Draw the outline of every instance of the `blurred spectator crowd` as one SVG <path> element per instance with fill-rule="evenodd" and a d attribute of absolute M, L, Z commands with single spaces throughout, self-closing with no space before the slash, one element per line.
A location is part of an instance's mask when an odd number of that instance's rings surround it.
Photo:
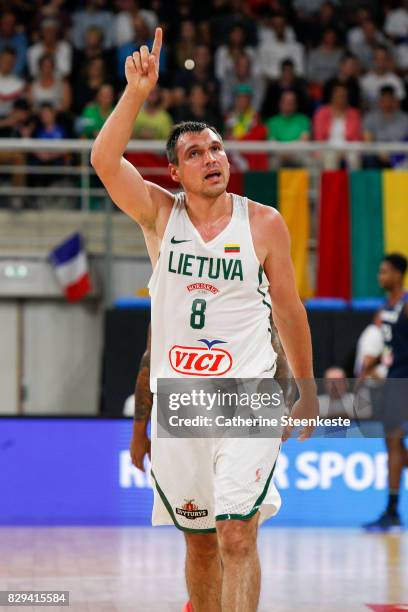
<path fill-rule="evenodd" d="M 141 139 L 166 139 L 173 123 L 183 120 L 203 120 L 215 126 L 227 138 L 243 140 L 269 140 L 285 142 L 311 139 L 336 143 L 347 141 L 403 141 L 408 139 L 408 0 L 290 0 L 209 0 L 202 2 L 191 0 L 82 0 L 15 0 L 11 2 L 0 1 L 0 137 L 55 139 L 70 137 L 95 138 L 125 87 L 124 63 L 127 56 L 144 44 L 151 45 L 155 27 L 160 24 L 165 30 L 159 84 L 150 95 L 135 124 L 133 137 Z M 366 158 L 365 164 L 372 167 L 394 166 L 401 162 L 401 157 L 384 155 Z M 252 155 L 249 159 L 241 158 L 242 167 L 263 168 L 267 162 L 263 156 Z M 59 154 L 37 153 L 37 163 L 60 163 Z M 0 157 L 7 162 L 7 155 L 3 152 Z"/>

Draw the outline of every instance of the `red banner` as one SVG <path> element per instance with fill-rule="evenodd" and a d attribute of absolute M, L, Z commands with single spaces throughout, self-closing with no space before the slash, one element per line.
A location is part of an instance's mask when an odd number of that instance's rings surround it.
<path fill-rule="evenodd" d="M 322 173 L 321 178 L 320 216 L 319 231 L 318 262 L 317 295 L 321 297 L 337 297 L 349 300 L 351 296 L 350 228 L 349 200 L 348 177 L 346 171 L 341 170 L 337 171 L 326 171 Z"/>

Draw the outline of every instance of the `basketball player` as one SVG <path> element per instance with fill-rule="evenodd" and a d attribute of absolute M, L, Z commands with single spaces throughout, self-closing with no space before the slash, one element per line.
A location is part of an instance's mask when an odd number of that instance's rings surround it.
<path fill-rule="evenodd" d="M 156 525 L 173 523 L 184 532 L 187 545 L 186 576 L 189 595 L 195 612 L 254 612 L 257 608 L 260 590 L 260 569 L 256 543 L 258 524 L 278 511 L 281 499 L 271 481 L 282 439 L 226 438 L 158 438 L 156 422 L 157 414 L 156 395 L 158 379 L 173 377 L 175 381 L 205 374 L 213 377 L 266 378 L 274 376 L 276 359 L 269 337 L 269 320 L 272 301 L 274 320 L 299 390 L 299 397 L 292 410 L 292 417 L 315 418 L 318 414 L 316 388 L 313 382 L 311 339 L 306 314 L 296 289 L 287 228 L 277 211 L 226 191 L 229 178 L 229 163 L 219 133 L 205 124 L 192 122 L 175 126 L 167 144 L 170 175 L 185 191 L 175 195 L 145 180 L 123 156 L 139 111 L 157 81 L 162 32 L 157 28 L 151 53 L 145 45 L 126 59 L 125 70 L 128 86 L 96 139 L 92 151 L 91 162 L 115 203 L 141 226 L 154 270 L 149 286 L 152 299 L 151 386 L 154 396 L 152 415 L 152 475 L 155 485 L 152 523 Z M 313 424 L 307 420 L 299 435 L 301 441 L 311 436 Z M 293 428 L 286 428 L 281 438 L 285 441 Z"/>
<path fill-rule="evenodd" d="M 388 485 L 389 489 L 388 502 L 385 512 L 376 520 L 363 526 L 369 531 L 389 531 L 401 528 L 401 523 L 398 508 L 400 485 L 403 468 L 408 466 L 408 452 L 404 444 L 404 423 L 408 422 L 407 382 L 400 379 L 408 379 L 408 293 L 404 291 L 403 284 L 404 278 L 407 268 L 407 259 L 402 255 L 396 253 L 385 256 L 380 265 L 378 277 L 379 285 L 385 290 L 387 297 L 387 302 L 379 314 L 386 352 L 385 360 L 389 365 L 387 377 L 382 400 L 383 408 L 382 420 L 385 432 L 385 438 L 388 456 Z"/>

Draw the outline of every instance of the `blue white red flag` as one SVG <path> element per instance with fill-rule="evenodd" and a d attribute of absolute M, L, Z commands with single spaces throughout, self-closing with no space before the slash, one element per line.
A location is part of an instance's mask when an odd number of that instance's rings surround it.
<path fill-rule="evenodd" d="M 82 237 L 78 232 L 69 237 L 60 244 L 49 254 L 49 258 L 56 271 L 57 277 L 64 290 L 66 298 L 70 302 L 78 301 L 91 291 L 91 281 L 89 271 L 87 256 L 83 246 L 83 241 Z"/>

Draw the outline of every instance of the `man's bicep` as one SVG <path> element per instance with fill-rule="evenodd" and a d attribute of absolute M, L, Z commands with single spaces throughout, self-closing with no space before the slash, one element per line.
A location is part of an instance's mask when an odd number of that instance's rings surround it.
<path fill-rule="evenodd" d="M 270 284 L 269 292 L 273 303 L 277 306 L 287 300 L 298 296 L 296 284 L 295 274 L 290 252 L 290 238 L 288 230 L 283 220 L 279 215 L 273 222 L 271 245 L 265 260 L 264 266 L 265 272 Z"/>
<path fill-rule="evenodd" d="M 122 158 L 118 167 L 110 173 L 105 173 L 100 177 L 105 187 L 115 204 L 129 216 L 142 226 L 152 226 L 155 222 L 157 211 L 157 204 L 151 194 L 151 190 L 140 174 L 132 164 L 124 158 Z"/>

